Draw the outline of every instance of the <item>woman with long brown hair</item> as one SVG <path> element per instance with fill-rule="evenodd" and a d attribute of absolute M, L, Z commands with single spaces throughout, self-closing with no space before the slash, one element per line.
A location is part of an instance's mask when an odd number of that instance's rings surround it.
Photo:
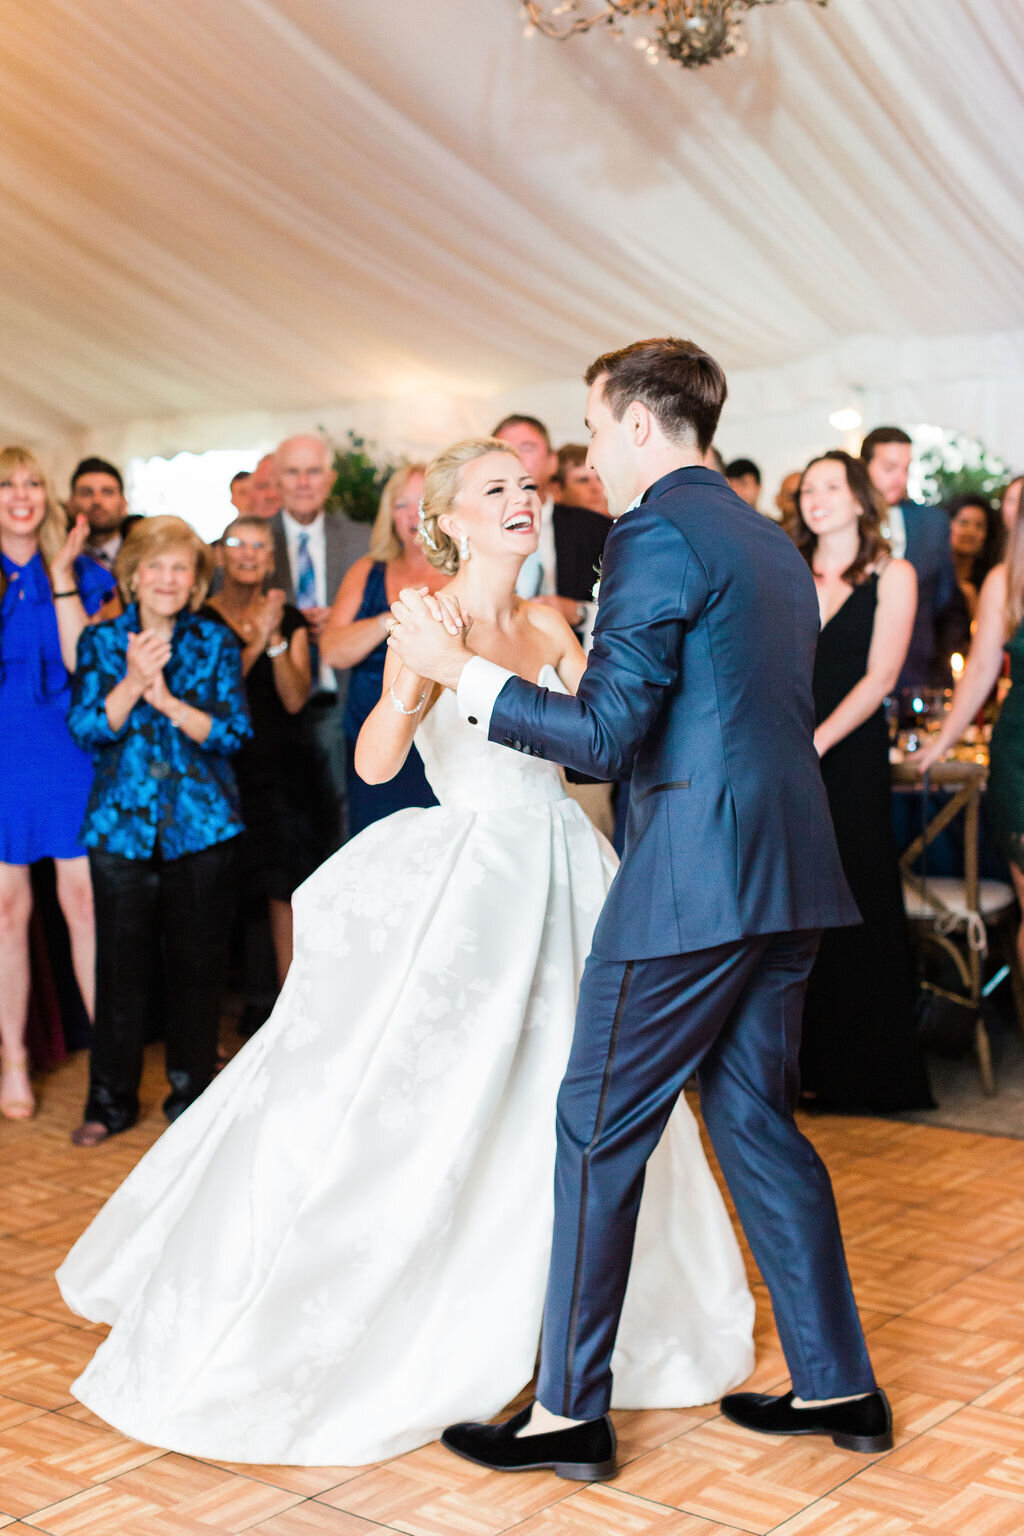
<path fill-rule="evenodd" d="M 94 927 L 88 863 L 79 835 L 92 777 L 91 760 L 74 743 L 66 726 L 78 636 L 114 591 L 114 577 L 82 553 L 90 528 L 82 515 L 69 533 L 35 455 L 20 446 L 0 450 L 0 735 L 4 744 L 0 757 L 0 1042 L 2 1049 L 0 1116 L 27 1120 L 35 1110 L 24 1040 L 29 996 L 29 922 L 32 906 L 30 864 L 46 857 L 55 861 L 58 898 L 68 926 L 74 970 L 87 1012 L 92 1016 L 94 985 Z"/>
<path fill-rule="evenodd" d="M 864 921 L 858 927 L 826 930 L 810 980 L 805 1005 L 801 1071 L 805 1096 L 821 1108 L 877 1111 L 930 1106 L 932 1101 L 914 1030 L 914 989 L 897 856 L 891 825 L 887 726 L 882 702 L 895 687 L 909 645 L 916 608 L 916 576 L 908 561 L 892 559 L 880 529 L 879 509 L 863 463 L 836 449 L 812 461 L 804 471 L 797 492 L 799 519 L 791 534 L 815 577 L 822 623 L 813 679 L 817 726 L 815 737 L 844 871 Z"/>
<path fill-rule="evenodd" d="M 955 691 L 951 707 L 936 738 L 914 759 L 923 774 L 957 742 L 989 697 L 1002 671 L 1004 649 L 1009 655 L 1013 686 L 1004 702 L 992 734 L 990 771 L 985 802 L 999 846 L 1007 859 L 1018 898 L 1024 908 L 1024 520 L 1015 514 L 1010 525 L 1006 558 L 991 569 L 980 589 L 973 639 L 967 663 Z M 1018 934 L 1018 951 L 1024 964 L 1024 924 Z M 1021 483 L 1019 476 L 1007 489 Z"/>

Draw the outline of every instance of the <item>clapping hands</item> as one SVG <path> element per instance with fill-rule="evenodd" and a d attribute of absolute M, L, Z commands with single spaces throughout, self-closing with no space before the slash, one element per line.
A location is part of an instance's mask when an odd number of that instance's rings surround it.
<path fill-rule="evenodd" d="M 83 552 L 90 530 L 88 521 L 84 514 L 79 514 L 69 531 L 63 546 L 52 563 L 51 574 L 56 587 L 65 588 L 74 584 L 74 563 Z"/>
<path fill-rule="evenodd" d="M 127 677 L 140 697 L 146 698 L 148 702 L 156 703 L 150 695 L 153 691 L 167 693 L 162 671 L 172 656 L 170 641 L 151 630 L 129 634 L 127 650 Z"/>

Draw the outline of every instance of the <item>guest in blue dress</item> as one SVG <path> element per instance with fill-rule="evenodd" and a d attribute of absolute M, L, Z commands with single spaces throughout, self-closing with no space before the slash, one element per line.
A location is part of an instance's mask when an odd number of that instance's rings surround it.
<path fill-rule="evenodd" d="M 0 1116 L 25 1120 L 35 1111 L 24 1039 L 29 997 L 29 923 L 32 907 L 29 865 L 45 857 L 55 860 L 59 901 L 68 926 L 76 975 L 86 1008 L 92 1012 L 94 985 L 94 926 L 88 864 L 79 834 L 92 774 L 91 760 L 74 744 L 66 724 L 78 636 L 115 590 L 114 577 L 82 553 L 90 529 L 84 516 L 69 533 L 35 456 L 21 447 L 0 450 L 0 740 L 0 1016 Z"/>
<path fill-rule="evenodd" d="M 355 743 L 362 725 L 381 697 L 386 656 L 390 605 L 403 587 L 427 587 L 432 592 L 450 578 L 428 563 L 418 536 L 419 512 L 425 466 L 414 463 L 396 471 L 386 485 L 372 533 L 369 555 L 355 562 L 341 584 L 321 638 L 321 656 L 331 667 L 351 669 L 343 723 L 347 754 L 348 832 L 352 837 L 372 823 L 404 808 L 436 806 L 415 745 L 399 773 L 387 783 L 369 786 L 358 776 L 354 764 Z"/>
<path fill-rule="evenodd" d="M 83 830 L 95 891 L 97 943 L 97 997 L 89 1092 L 83 1124 L 71 1135 L 76 1145 L 93 1146 L 134 1123 L 137 1116 L 146 1012 L 157 964 L 161 967 L 166 1015 L 166 1066 L 170 1089 L 163 1112 L 173 1120 L 205 1089 L 215 1071 L 220 989 L 233 910 L 233 866 L 236 841 L 243 828 L 231 758 L 251 733 L 237 642 L 222 624 L 198 615 L 212 568 L 211 553 L 187 523 L 174 516 L 146 518 L 131 530 L 117 557 L 114 574 L 133 600 L 122 617 L 88 630 L 81 639 L 69 723 L 74 738 L 94 755 L 95 773 Z"/>

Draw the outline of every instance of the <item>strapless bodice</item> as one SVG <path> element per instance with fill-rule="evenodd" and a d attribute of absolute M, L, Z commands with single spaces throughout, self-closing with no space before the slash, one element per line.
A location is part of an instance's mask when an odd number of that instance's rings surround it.
<path fill-rule="evenodd" d="M 566 798 L 558 766 L 488 741 L 480 730 L 469 725 L 460 716 L 455 695 L 446 689 L 416 732 L 415 743 L 423 761 L 427 779 L 441 805 L 480 811 L 504 810 L 525 805 L 550 803 Z M 545 665 L 537 682 L 542 686 L 561 693 L 567 692 L 553 667 Z"/>

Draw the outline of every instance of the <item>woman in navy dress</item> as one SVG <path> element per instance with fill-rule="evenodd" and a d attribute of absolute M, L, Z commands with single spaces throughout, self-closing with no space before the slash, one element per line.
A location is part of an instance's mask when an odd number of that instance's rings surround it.
<path fill-rule="evenodd" d="M 354 765 L 355 743 L 363 724 L 380 699 L 383 685 L 390 605 L 404 587 L 427 587 L 431 592 L 447 578 L 428 562 L 418 537 L 420 500 L 423 492 L 425 466 L 414 463 L 395 472 L 386 485 L 371 538 L 370 552 L 352 566 L 340 586 L 321 639 L 321 656 L 331 667 L 350 670 L 343 724 L 347 753 L 348 833 L 352 837 L 371 824 L 407 807 L 432 807 L 438 802 L 428 786 L 419 754 L 414 746 L 401 770 L 389 782 L 370 786 L 359 777 Z"/>
<path fill-rule="evenodd" d="M 35 1112 L 24 1039 L 29 995 L 29 924 L 32 902 L 29 865 L 45 857 L 55 860 L 58 896 L 68 927 L 76 977 L 87 1010 L 92 1013 L 94 986 L 94 928 L 88 864 L 79 835 L 92 775 L 91 759 L 74 744 L 66 723 L 78 636 L 116 588 L 112 575 L 82 553 L 90 528 L 81 516 L 69 534 L 37 460 L 24 448 L 10 447 L 0 451 L 0 739 L 0 1009 L 0 1114 L 9 1119 L 27 1119 Z"/>
<path fill-rule="evenodd" d="M 243 828 L 231 758 L 251 733 L 237 642 L 222 623 L 198 615 L 212 568 L 210 552 L 190 526 L 177 516 L 143 518 L 128 534 L 114 564 L 118 580 L 133 600 L 123 615 L 86 631 L 80 641 L 69 725 L 76 742 L 93 753 L 95 772 L 83 829 L 95 893 L 97 996 L 89 1091 L 84 1120 L 71 1137 L 78 1146 L 93 1146 L 133 1124 L 137 1115 L 147 1009 L 159 974 L 165 1010 L 166 1066 L 170 1089 L 163 1110 L 171 1121 L 203 1092 L 215 1071 L 220 988 L 233 910 L 235 844 Z"/>

